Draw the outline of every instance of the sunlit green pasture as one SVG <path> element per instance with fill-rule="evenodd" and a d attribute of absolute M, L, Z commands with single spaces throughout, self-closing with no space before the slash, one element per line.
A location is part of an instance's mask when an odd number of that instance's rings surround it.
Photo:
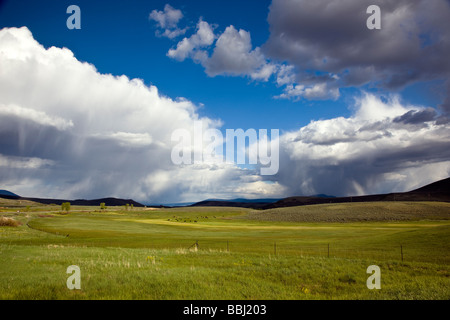
<path fill-rule="evenodd" d="M 450 204 L 444 203 L 365 203 L 309 206 L 262 211 L 237 208 L 181 208 L 165 209 L 135 208 L 129 211 L 124 208 L 72 207 L 68 213 L 55 206 L 2 207 L 1 215 L 22 222 L 18 227 L 0 227 L 0 299 L 450 299 L 449 259 Z M 81 271 L 81 290 L 68 290 L 66 268 L 71 265 L 78 265 Z M 366 285 L 368 265 L 380 266 L 382 289 L 369 290 Z"/>

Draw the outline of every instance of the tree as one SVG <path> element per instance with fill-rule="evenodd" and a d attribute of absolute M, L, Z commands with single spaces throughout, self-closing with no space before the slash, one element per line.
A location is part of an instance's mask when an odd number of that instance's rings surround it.
<path fill-rule="evenodd" d="M 70 210 L 70 202 L 64 202 L 63 204 L 62 202 L 61 209 L 63 211 L 69 212 Z"/>

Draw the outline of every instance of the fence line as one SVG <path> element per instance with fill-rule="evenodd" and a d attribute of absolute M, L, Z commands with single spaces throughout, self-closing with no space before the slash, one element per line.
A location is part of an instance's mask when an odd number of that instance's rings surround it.
<path fill-rule="evenodd" d="M 409 255 L 407 260 L 405 254 L 405 248 L 404 244 L 381 247 L 345 246 L 338 243 L 324 243 L 320 245 L 302 245 L 289 243 L 285 243 L 278 241 L 272 241 L 272 247 L 269 246 L 269 241 L 262 242 L 256 249 L 252 246 L 246 247 L 242 241 L 235 241 L 225 240 L 221 241 L 204 239 L 195 241 L 189 248 L 195 247 L 196 249 L 207 250 L 216 250 L 228 252 L 245 253 L 245 252 L 254 253 L 264 253 L 273 254 L 276 256 L 290 255 L 305 256 L 321 256 L 329 258 L 353 258 L 385 260 L 410 261 L 436 262 L 438 261 L 443 263 L 447 257 L 443 257 L 437 252 L 434 257 L 424 256 L 420 252 L 413 255 Z"/>

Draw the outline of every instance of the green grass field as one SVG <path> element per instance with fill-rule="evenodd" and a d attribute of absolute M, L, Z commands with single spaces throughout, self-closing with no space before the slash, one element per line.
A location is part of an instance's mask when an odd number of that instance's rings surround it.
<path fill-rule="evenodd" d="M 243 299 L 450 299 L 449 245 L 450 225 L 450 204 L 434 202 L 413 203 L 399 202 L 330 204 L 257 211 L 239 208 L 220 208 L 204 207 L 161 209 L 137 208 L 127 211 L 123 208 L 72 207 L 69 213 L 61 213 L 61 206 L 45 206 L 32 204 L 0 203 L 0 216 L 19 222 L 19 226 L 0 225 L 0 299 L 218 299 L 222 300 Z M 381 289 L 368 290 L 366 268 L 371 265 L 379 265 L 381 272 Z M 69 265 L 79 265 L 81 273 L 81 289 L 69 290 L 65 282 L 69 276 L 66 272 Z"/>

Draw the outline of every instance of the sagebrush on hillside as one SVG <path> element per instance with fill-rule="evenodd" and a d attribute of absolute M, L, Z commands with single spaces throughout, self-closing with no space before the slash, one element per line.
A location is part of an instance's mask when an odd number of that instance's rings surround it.
<path fill-rule="evenodd" d="M 0 226 L 7 226 L 16 227 L 20 225 L 22 224 L 18 221 L 12 218 L 4 217 L 0 217 Z"/>

